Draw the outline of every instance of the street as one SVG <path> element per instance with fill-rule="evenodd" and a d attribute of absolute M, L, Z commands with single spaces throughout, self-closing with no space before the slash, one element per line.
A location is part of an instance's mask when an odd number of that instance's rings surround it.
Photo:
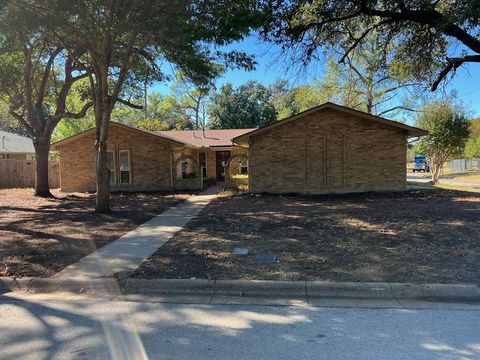
<path fill-rule="evenodd" d="M 406 309 L 402 307 L 385 309 L 295 306 L 222 305 L 200 305 L 146 302 L 69 300 L 9 299 L 4 296 L 0 302 L 0 359 L 233 359 L 444 359 L 480 359 L 480 308 L 475 306 L 447 304 L 443 307 L 436 303 L 424 309 Z"/>

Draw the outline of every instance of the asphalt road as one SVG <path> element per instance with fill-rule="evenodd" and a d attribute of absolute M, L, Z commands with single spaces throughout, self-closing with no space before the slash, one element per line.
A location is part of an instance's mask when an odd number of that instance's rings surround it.
<path fill-rule="evenodd" d="M 0 359 L 136 359 L 227 359 L 231 360 L 260 359 L 438 359 L 480 359 L 480 311 L 478 307 L 466 310 L 412 309 L 320 308 L 304 306 L 198 305 L 138 302 L 27 300 L 0 300 Z"/>

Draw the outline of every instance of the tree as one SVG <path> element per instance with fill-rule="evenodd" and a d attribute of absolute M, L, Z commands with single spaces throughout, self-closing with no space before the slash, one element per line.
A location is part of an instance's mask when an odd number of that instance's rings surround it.
<path fill-rule="evenodd" d="M 480 119 L 474 119 L 470 121 L 470 126 L 471 134 L 466 144 L 464 153 L 467 158 L 480 159 Z"/>
<path fill-rule="evenodd" d="M 313 1 L 296 0 L 292 1 L 272 0 L 260 0 L 264 15 L 263 36 L 292 51 L 295 60 L 305 64 L 317 57 L 319 48 L 325 46 L 343 51 L 339 61 L 345 61 L 346 57 L 366 40 L 373 31 L 383 34 L 382 45 L 396 44 L 394 56 L 409 66 L 406 70 L 420 80 L 432 80 L 432 90 L 436 90 L 443 79 L 462 65 L 468 63 L 480 63 L 480 37 L 478 31 L 480 20 L 478 13 L 478 0 L 457 0 L 453 1 L 441 0 L 369 1 L 365 0 Z M 459 46 L 453 46 L 456 42 Z"/>
<path fill-rule="evenodd" d="M 9 113 L 25 130 L 31 138 L 35 149 L 36 167 L 35 196 L 51 197 L 48 176 L 48 163 L 51 137 L 54 129 L 61 119 L 65 118 L 78 119 L 84 116 L 86 112 L 94 103 L 86 102 L 78 113 L 69 111 L 66 102 L 70 89 L 75 82 L 86 77 L 88 73 L 77 68 L 76 58 L 82 54 L 83 50 L 79 48 L 66 49 L 61 42 L 51 40 L 51 33 L 43 28 L 41 23 L 37 21 L 35 15 L 27 11 L 15 2 L 3 8 L 0 14 L 0 90 L 5 96 L 9 106 Z"/>
<path fill-rule="evenodd" d="M 462 108 L 453 104 L 448 100 L 442 100 L 433 102 L 424 106 L 423 110 L 417 121 L 417 126 L 430 132 L 428 135 L 421 138 L 419 145 L 419 151 L 427 155 L 432 173 L 432 180 L 434 183 L 438 180 L 442 166 L 450 156 L 461 153 L 464 149 L 470 133 L 470 124 Z"/>
<path fill-rule="evenodd" d="M 209 127 L 213 129 L 242 128 L 248 128 L 264 126 L 272 123 L 277 120 L 277 113 L 273 105 L 272 100 L 271 91 L 266 87 L 256 81 L 250 80 L 235 89 L 232 84 L 228 83 L 222 86 L 218 92 L 212 95 L 211 104 L 209 108 Z"/>
<path fill-rule="evenodd" d="M 218 59 L 243 67 L 251 68 L 254 62 L 244 53 L 235 52 L 223 53 L 218 48 L 245 37 L 257 19 L 249 1 L 237 1 L 233 4 L 229 1 L 204 0 L 200 1 L 174 0 L 143 1 L 139 0 L 126 1 L 96 0 L 91 1 L 41 0 L 26 5 L 39 17 L 48 19 L 56 33 L 56 37 L 69 47 L 85 49 L 86 55 L 81 59 L 83 66 L 93 74 L 90 78 L 94 108 L 96 133 L 95 158 L 97 193 L 95 211 L 100 212 L 110 212 L 109 191 L 109 182 L 107 168 L 107 144 L 109 125 L 114 107 L 117 101 L 137 108 L 138 106 L 121 97 L 128 92 L 125 84 L 143 83 L 150 73 L 161 79 L 163 74 L 157 62 L 164 59 L 181 70 L 196 83 L 206 83 L 212 75 L 212 62 Z"/>
<path fill-rule="evenodd" d="M 417 101 L 421 94 L 422 86 L 407 69 L 409 65 L 402 60 L 395 57 L 396 46 L 393 41 L 385 46 L 383 36 L 376 31 L 372 31 L 358 46 L 344 57 L 344 62 L 340 63 L 331 56 L 328 61 L 328 74 L 326 78 L 331 82 L 331 86 L 336 89 L 339 102 L 346 106 L 379 116 L 390 115 L 406 112 L 415 112 L 417 107 Z"/>
<path fill-rule="evenodd" d="M 214 83 L 221 74 L 224 68 L 219 66 L 216 70 L 216 73 L 209 83 L 200 86 L 193 83 L 183 74 L 181 72 L 176 75 L 176 80 L 172 87 L 173 93 L 178 100 L 178 103 L 181 108 L 189 118 L 193 128 L 197 130 L 201 128 L 205 130 L 208 114 L 207 114 L 210 101 L 210 96 L 215 88 Z"/>
<path fill-rule="evenodd" d="M 321 81 L 316 80 L 309 84 L 305 84 L 294 87 L 290 87 L 287 80 L 277 80 L 270 88 L 273 106 L 274 106 L 278 114 L 278 119 L 282 119 L 306 110 L 332 100 L 335 95 L 335 90 L 330 85 L 327 78 L 326 78 Z"/>

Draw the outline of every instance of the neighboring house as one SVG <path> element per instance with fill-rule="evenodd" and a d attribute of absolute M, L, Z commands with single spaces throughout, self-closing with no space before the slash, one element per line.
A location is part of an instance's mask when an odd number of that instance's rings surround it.
<path fill-rule="evenodd" d="M 406 160 L 407 138 L 427 135 L 427 131 L 330 103 L 327 103 L 259 129 L 243 129 L 192 131 L 168 131 L 152 132 L 114 123 L 110 126 L 108 144 L 108 164 L 112 191 L 134 191 L 180 189 L 201 189 L 205 183 L 229 180 L 236 174 L 248 174 L 249 190 L 253 192 L 292 193 L 314 193 L 377 191 L 397 191 L 406 189 Z M 62 191 L 95 191 L 94 151 L 95 135 L 94 129 L 85 132 L 53 144 L 51 148 L 60 150 L 60 181 Z"/>
<path fill-rule="evenodd" d="M 164 131 L 155 132 L 136 128 L 113 122 L 110 127 L 107 145 L 108 151 L 108 165 L 110 172 L 110 185 L 112 191 L 151 191 L 176 189 L 191 190 L 203 188 L 204 184 L 225 181 L 227 162 L 230 170 L 234 160 L 239 158 L 237 154 L 247 154 L 246 149 L 233 146 L 232 138 L 255 129 L 208 130 Z M 63 191 L 95 191 L 96 186 L 94 162 L 95 152 L 95 131 L 93 129 L 52 144 L 52 150 L 60 150 L 60 186 Z M 246 163 L 239 164 L 237 172 L 246 172 Z"/>
<path fill-rule="evenodd" d="M 0 159 L 34 160 L 35 156 L 35 152 L 32 141 L 30 138 L 22 136 L 12 133 L 0 131 Z"/>
<path fill-rule="evenodd" d="M 379 191 L 398 191 L 406 189 L 406 160 L 407 138 L 422 136 L 428 134 L 424 130 L 330 103 L 321 105 L 267 126 L 242 135 L 233 139 L 235 143 L 248 148 L 249 170 L 249 192 L 294 193 L 333 193 Z"/>

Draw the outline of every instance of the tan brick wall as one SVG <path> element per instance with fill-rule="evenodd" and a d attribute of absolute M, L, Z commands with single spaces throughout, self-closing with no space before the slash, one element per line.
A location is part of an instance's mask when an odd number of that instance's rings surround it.
<path fill-rule="evenodd" d="M 404 190 L 406 186 L 406 139 L 403 131 L 331 109 L 326 109 L 283 125 L 275 127 L 250 138 L 249 159 L 249 187 L 251 192 L 302 193 L 318 193 Z"/>
<path fill-rule="evenodd" d="M 215 151 L 209 150 L 208 149 L 206 153 L 207 159 L 207 179 L 212 180 L 216 180 L 216 160 Z"/>
<path fill-rule="evenodd" d="M 150 191 L 171 189 L 171 171 L 170 162 L 171 147 L 170 143 L 159 138 L 133 130 L 112 124 L 109 131 L 108 149 L 114 151 L 117 170 L 117 180 L 119 176 L 119 161 L 118 154 L 119 150 L 130 150 L 131 184 L 112 187 L 112 191 L 118 190 L 131 191 Z M 61 146 L 60 151 L 60 165 L 61 187 L 62 191 L 95 191 L 94 144 L 96 135 L 92 132 L 87 135 Z"/>

